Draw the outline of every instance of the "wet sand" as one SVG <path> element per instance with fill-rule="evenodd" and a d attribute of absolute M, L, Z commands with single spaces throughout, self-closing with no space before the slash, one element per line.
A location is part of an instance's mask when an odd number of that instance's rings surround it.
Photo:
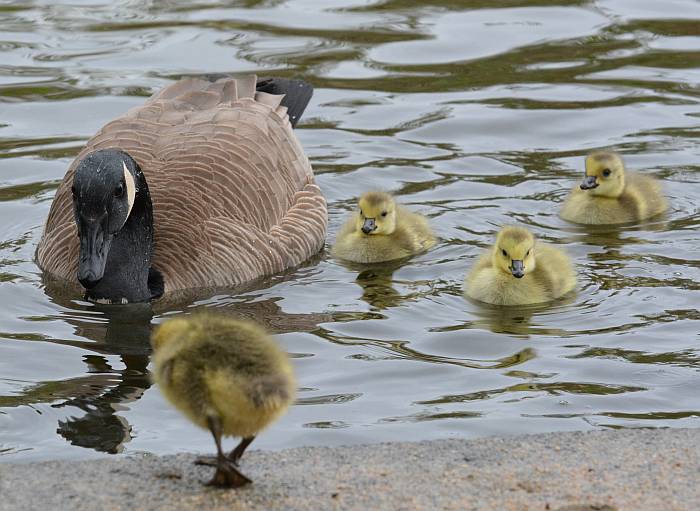
<path fill-rule="evenodd" d="M 312 447 L 273 451 L 251 451 L 244 456 L 241 470 L 255 482 L 241 490 L 223 490 L 204 487 L 200 482 L 211 477 L 212 468 L 193 465 L 194 455 L 120 457 L 86 461 L 63 461 L 20 464 L 0 463 L 0 510 L 68 509 L 77 510 L 109 509 L 232 510 L 297 509 L 360 509 L 549 510 L 572 511 L 595 510 L 691 510 L 700 509 L 700 429 L 673 429 L 665 430 L 622 430 L 558 433 L 463 440 L 454 439 L 409 443 L 395 443 L 341 447 Z"/>

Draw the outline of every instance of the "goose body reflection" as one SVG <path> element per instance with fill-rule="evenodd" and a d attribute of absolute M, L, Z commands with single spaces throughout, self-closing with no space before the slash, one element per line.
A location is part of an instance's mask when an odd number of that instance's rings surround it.
<path fill-rule="evenodd" d="M 152 336 L 154 371 L 154 379 L 167 399 L 196 425 L 210 430 L 216 442 L 217 454 L 216 459 L 201 459 L 200 464 L 216 465 L 216 473 L 208 485 L 238 487 L 252 482 L 236 468 L 240 458 L 257 434 L 285 412 L 294 399 L 296 384 L 289 358 L 265 331 L 252 322 L 208 314 L 198 314 L 192 317 L 172 319 L 159 326 Z M 227 457 L 222 453 L 221 436 L 237 436 L 243 439 Z"/>
<path fill-rule="evenodd" d="M 332 252 L 335 257 L 353 262 L 364 263 L 373 263 L 393 260 L 411 256 L 426 251 L 435 244 L 435 239 L 427 220 L 424 216 L 410 211 L 398 205 L 390 194 L 382 192 L 367 192 L 361 196 L 358 202 L 358 209 L 342 227 L 337 236 Z"/>
<path fill-rule="evenodd" d="M 465 295 L 475 300 L 498 305 L 522 305 L 544 303 L 560 297 L 572 291 L 576 284 L 576 276 L 570 259 L 562 250 L 538 241 L 529 230 L 521 227 L 506 226 L 498 233 L 495 244 L 481 256 L 465 279 L 464 288 Z"/>
<path fill-rule="evenodd" d="M 617 224 L 635 222 L 658 215 L 667 209 L 667 203 L 658 183 L 654 178 L 626 170 L 621 156 L 613 152 L 593 152 L 586 157 L 584 180 L 572 189 L 561 210 L 561 217 L 570 222 L 582 224 Z"/>

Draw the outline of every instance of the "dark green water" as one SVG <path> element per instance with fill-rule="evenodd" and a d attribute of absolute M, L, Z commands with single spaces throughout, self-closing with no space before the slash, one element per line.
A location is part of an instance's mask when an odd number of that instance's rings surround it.
<path fill-rule="evenodd" d="M 104 124 L 176 78 L 198 74 L 251 72 L 304 77 L 317 90 L 298 132 L 330 204 L 330 240 L 359 193 L 370 188 L 392 190 L 408 205 L 429 215 L 441 240 L 436 249 L 405 264 L 360 269 L 339 264 L 327 255 L 245 292 L 212 297 L 171 310 L 212 307 L 256 318 L 278 333 L 280 342 L 294 355 L 301 387 L 299 403 L 254 445 L 265 448 L 603 428 L 700 427 L 700 211 L 700 2 L 654 0 L 457 2 L 448 0 L 152 1 L 78 1 L 62 5 L 49 1 L 0 2 L 0 461 L 88 457 L 103 452 L 212 451 L 210 436 L 185 422 L 148 383 L 148 326 L 170 312 L 96 308 L 77 297 L 46 290 L 32 257 L 57 184 L 83 142 Z M 462 299 L 460 289 L 465 271 L 501 224 L 525 223 L 542 238 L 565 247 L 577 263 L 581 284 L 577 296 L 551 307 L 505 310 L 485 308 Z M 638 227 L 586 231 L 566 224 L 555 214 L 569 187 L 580 178 L 585 152 L 610 147 L 623 152 L 630 168 L 641 169 L 662 179 L 673 208 L 666 217 Z"/>

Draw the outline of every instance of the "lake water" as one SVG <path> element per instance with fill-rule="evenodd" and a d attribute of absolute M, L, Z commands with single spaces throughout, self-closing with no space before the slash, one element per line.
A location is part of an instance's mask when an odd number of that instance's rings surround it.
<path fill-rule="evenodd" d="M 700 427 L 700 3 L 694 0 L 506 1 L 398 0 L 81 1 L 64 4 L 40 0 L 0 4 L 0 462 L 86 457 L 112 453 L 214 451 L 210 436 L 182 418 L 149 383 L 149 326 L 179 311 L 208 307 L 256 318 L 272 330 L 294 359 L 301 387 L 297 405 L 253 445 L 266 448 L 610 428 Z M 180 76 L 247 72 L 305 78 L 317 88 L 298 131 L 329 204 L 329 243 L 362 190 L 388 189 L 409 207 L 427 214 L 441 240 L 434 250 L 404 263 L 361 268 L 343 265 L 324 252 L 301 267 L 245 290 L 156 309 L 93 306 L 74 295 L 46 291 L 33 256 L 56 186 L 84 141 L 103 125 Z M 523 223 L 543 239 L 564 247 L 576 262 L 580 283 L 576 296 L 548 307 L 497 309 L 465 301 L 460 292 L 465 272 L 503 223 Z M 570 187 L 581 178 L 584 154 L 599 147 L 622 151 L 629 166 L 662 179 L 672 207 L 667 216 L 633 228 L 581 229 L 558 219 L 557 210 Z"/>

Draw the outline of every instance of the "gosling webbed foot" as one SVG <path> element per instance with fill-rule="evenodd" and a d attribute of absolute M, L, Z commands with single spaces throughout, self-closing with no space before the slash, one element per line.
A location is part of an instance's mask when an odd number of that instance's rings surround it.
<path fill-rule="evenodd" d="M 217 468 L 213 478 L 205 485 L 209 486 L 233 488 L 238 488 L 246 485 L 252 483 L 252 480 L 247 477 L 237 470 L 236 466 L 228 460 L 225 459 L 220 461 L 216 464 Z"/>
<path fill-rule="evenodd" d="M 218 464 L 216 456 L 201 456 L 197 458 L 196 458 L 194 462 L 195 465 L 210 466 L 217 466 Z"/>

